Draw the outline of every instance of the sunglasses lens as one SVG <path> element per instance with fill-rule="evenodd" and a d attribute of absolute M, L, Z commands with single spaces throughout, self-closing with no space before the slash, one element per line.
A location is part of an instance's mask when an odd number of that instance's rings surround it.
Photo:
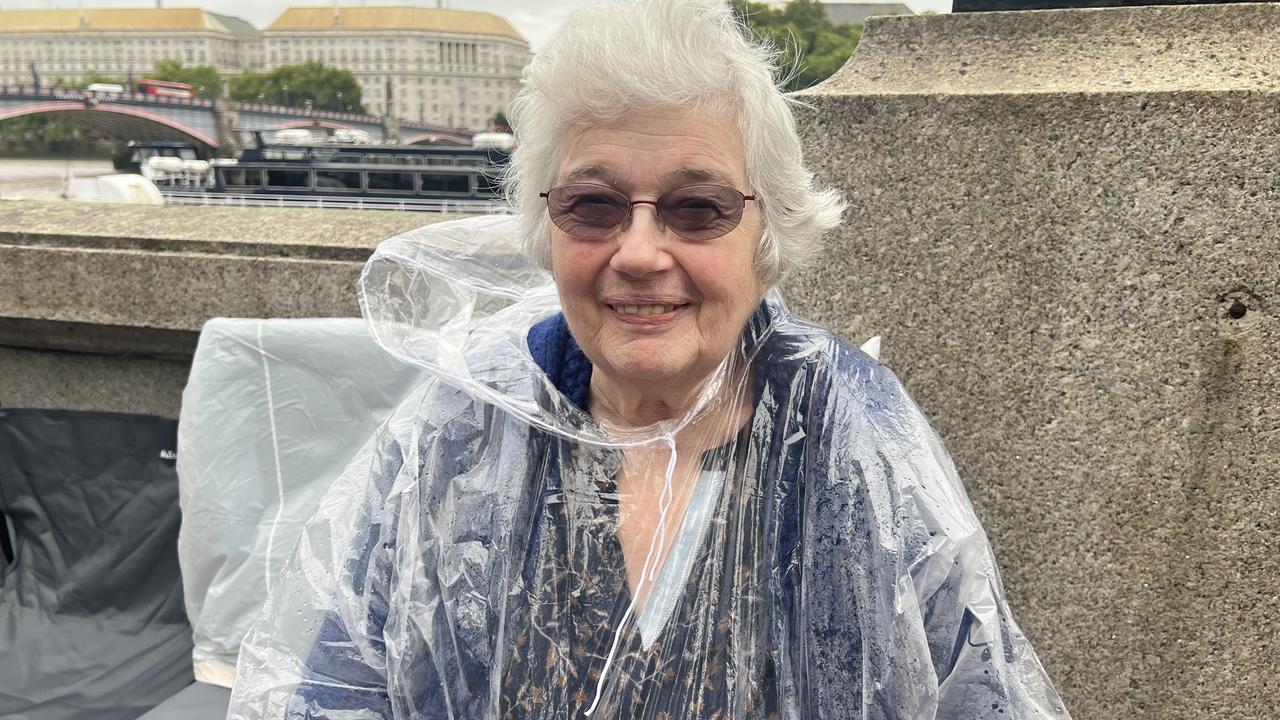
<path fill-rule="evenodd" d="M 608 236 L 624 223 L 630 206 L 625 196 L 602 186 L 587 184 L 572 184 L 555 188 L 547 193 L 549 217 L 562 230 L 572 236 L 587 239 L 600 239 Z"/>
<path fill-rule="evenodd" d="M 658 211 L 667 227 L 679 236 L 692 240 L 707 240 L 722 236 L 733 230 L 740 222 L 744 207 L 744 197 L 731 188 L 713 185 L 696 185 L 682 188 L 669 192 L 659 200 Z"/>

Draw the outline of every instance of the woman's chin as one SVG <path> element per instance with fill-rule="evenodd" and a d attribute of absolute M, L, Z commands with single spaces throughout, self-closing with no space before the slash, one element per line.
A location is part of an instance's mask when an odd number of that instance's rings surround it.
<path fill-rule="evenodd" d="M 676 361 L 668 352 L 656 350 L 648 352 L 643 351 L 622 353 L 609 359 L 613 376 L 620 382 L 627 384 L 641 384 L 650 385 L 655 383 L 674 382 L 684 379 L 689 370 L 687 364 Z"/>
<path fill-rule="evenodd" d="M 625 364 L 617 368 L 618 379 L 626 383 L 647 383 L 671 382 L 679 378 L 681 374 L 678 369 L 661 363 L 655 363 L 650 359 L 642 359 L 634 363 Z"/>

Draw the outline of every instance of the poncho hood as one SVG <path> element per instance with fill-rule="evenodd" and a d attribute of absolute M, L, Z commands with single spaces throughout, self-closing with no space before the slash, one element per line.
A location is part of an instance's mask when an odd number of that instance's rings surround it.
<path fill-rule="evenodd" d="M 360 305 L 374 339 L 391 354 L 476 399 L 510 413 L 537 428 L 576 441 L 612 446 L 669 442 L 678 431 L 707 412 L 711 400 L 724 389 L 734 370 L 770 330 L 774 319 L 783 311 L 779 294 L 771 293 L 753 316 L 737 353 L 730 356 L 708 377 L 688 416 L 645 427 L 601 427 L 585 414 L 585 383 L 591 372 L 588 364 L 559 315 L 560 303 L 552 274 L 529 263 L 521 250 L 518 222 L 509 215 L 435 223 L 383 242 L 368 262 L 359 282 Z"/>

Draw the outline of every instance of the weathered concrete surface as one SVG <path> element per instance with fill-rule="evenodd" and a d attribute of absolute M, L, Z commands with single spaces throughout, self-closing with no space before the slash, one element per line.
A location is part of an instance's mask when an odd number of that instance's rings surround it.
<path fill-rule="evenodd" d="M 1280 694 L 1280 483 L 1280 134 L 1280 5 L 1235 5 L 888 18 L 870 21 L 857 54 L 837 77 L 802 97 L 813 106 L 800 117 L 808 154 L 820 177 L 843 191 L 850 204 L 847 221 L 816 268 L 789 281 L 787 295 L 798 310 L 855 338 L 883 334 L 885 361 L 901 375 L 951 448 L 1000 558 L 1013 609 L 1076 718 L 1174 720 L 1276 717 Z"/>
<path fill-rule="evenodd" d="M 211 317 L 341 317 L 358 315 L 354 284 L 365 259 L 380 240 L 450 216 L 430 214 L 287 209 L 103 206 L 74 203 L 0 202 L 0 402 L 6 405 L 143 412 L 175 417 L 199 328 Z"/>

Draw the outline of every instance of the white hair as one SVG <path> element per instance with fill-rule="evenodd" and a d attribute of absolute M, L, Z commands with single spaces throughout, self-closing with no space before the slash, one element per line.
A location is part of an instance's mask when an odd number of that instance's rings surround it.
<path fill-rule="evenodd" d="M 520 215 L 526 250 L 533 262 L 550 269 L 550 222 L 540 193 L 552 187 L 559 170 L 563 137 L 569 126 L 619 118 L 630 111 L 677 107 L 732 114 L 743 142 L 748 183 L 761 200 L 762 234 L 755 257 L 755 273 L 767 284 L 774 284 L 788 271 L 807 262 L 817 252 L 821 235 L 838 223 L 845 204 L 834 191 L 816 189 L 813 176 L 805 167 L 790 102 L 777 83 L 776 50 L 752 38 L 725 0 L 604 0 L 576 10 L 524 70 L 521 90 L 512 102 L 510 118 L 519 143 L 504 179 L 507 193 Z"/>

